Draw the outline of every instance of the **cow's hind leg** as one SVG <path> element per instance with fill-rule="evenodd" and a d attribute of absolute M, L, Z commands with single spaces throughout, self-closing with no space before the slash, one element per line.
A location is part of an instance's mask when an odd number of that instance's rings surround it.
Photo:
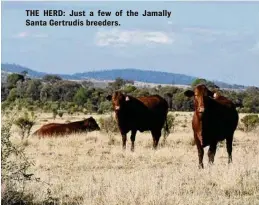
<path fill-rule="evenodd" d="M 233 134 L 232 136 L 226 139 L 226 143 L 228 155 L 228 163 L 232 163 L 232 148 L 233 138 Z"/>
<path fill-rule="evenodd" d="M 159 141 L 159 140 L 161 136 L 161 130 L 155 129 L 157 130 L 152 130 L 151 132 L 153 139 L 153 147 L 156 151 Z"/>
<path fill-rule="evenodd" d="M 136 130 L 132 130 L 131 133 L 131 151 L 134 151 L 134 145 L 136 133 L 137 131 Z"/>
<path fill-rule="evenodd" d="M 217 147 L 217 143 L 215 142 L 211 143 L 211 144 L 209 148 L 208 153 L 209 163 L 212 164 L 214 163 L 214 159 L 216 152 Z"/>

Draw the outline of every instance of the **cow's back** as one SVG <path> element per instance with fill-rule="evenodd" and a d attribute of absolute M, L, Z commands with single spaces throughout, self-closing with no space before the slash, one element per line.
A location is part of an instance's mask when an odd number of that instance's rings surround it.
<path fill-rule="evenodd" d="M 151 96 L 142 97 L 136 98 L 144 105 L 143 108 L 139 106 L 139 109 L 136 109 L 137 116 L 136 121 L 137 122 L 141 125 L 142 125 L 145 130 L 154 128 L 155 127 L 162 128 L 166 119 L 168 110 L 168 106 L 167 101 L 158 95 L 153 95 Z"/>
<path fill-rule="evenodd" d="M 159 106 L 165 107 L 169 108 L 168 107 L 166 100 L 161 97 L 158 95 L 153 95 L 149 96 L 145 96 L 136 98 L 139 100 L 148 107 L 148 108 L 153 109 Z"/>

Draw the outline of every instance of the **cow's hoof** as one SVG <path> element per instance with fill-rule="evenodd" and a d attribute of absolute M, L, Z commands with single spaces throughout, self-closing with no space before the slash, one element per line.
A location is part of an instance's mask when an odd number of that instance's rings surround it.
<path fill-rule="evenodd" d="M 204 169 L 204 165 L 203 164 L 199 164 L 198 168 L 200 169 Z"/>

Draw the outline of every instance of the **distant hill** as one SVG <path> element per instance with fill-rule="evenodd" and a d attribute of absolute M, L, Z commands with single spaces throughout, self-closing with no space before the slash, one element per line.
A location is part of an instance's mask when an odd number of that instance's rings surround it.
<path fill-rule="evenodd" d="M 182 74 L 178 74 L 166 72 L 155 71 L 143 70 L 130 68 L 128 69 L 116 69 L 96 71 L 77 73 L 70 75 L 60 74 L 56 74 L 64 79 L 77 80 L 93 79 L 101 81 L 114 80 L 118 77 L 129 80 L 137 81 L 147 83 L 179 85 L 190 85 L 197 77 L 190 76 Z M 15 64 L 1 64 L 1 70 L 3 75 L 3 71 L 13 73 L 13 72 L 17 73 L 21 73 L 23 71 L 27 71 L 29 76 L 33 78 L 40 78 L 49 73 L 35 71 L 35 70 Z M 238 89 L 245 87 L 242 85 L 232 85 L 227 83 L 215 81 L 213 82 L 222 88 L 233 88 Z"/>
<path fill-rule="evenodd" d="M 136 69 L 113 69 L 111 70 L 105 70 L 99 71 L 79 73 L 75 73 L 73 76 L 84 78 L 91 78 L 99 80 L 114 80 L 119 77 L 120 77 L 127 80 L 131 80 L 149 83 L 164 84 L 180 84 L 187 85 L 191 84 L 191 82 L 197 78 L 194 77 L 181 74 L 177 74 L 164 72 L 152 71 Z"/>

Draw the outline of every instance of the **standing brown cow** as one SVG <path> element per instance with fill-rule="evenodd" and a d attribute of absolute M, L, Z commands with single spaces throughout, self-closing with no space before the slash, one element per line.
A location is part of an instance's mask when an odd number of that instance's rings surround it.
<path fill-rule="evenodd" d="M 93 117 L 90 117 L 86 119 L 81 121 L 77 121 L 69 123 L 64 124 L 62 123 L 51 123 L 44 125 L 39 129 L 33 133 L 33 135 L 44 136 L 48 136 L 57 135 L 55 136 L 62 135 L 76 133 L 84 132 L 89 131 L 100 130 L 100 128 L 97 123 Z"/>
<path fill-rule="evenodd" d="M 209 162 L 213 164 L 216 151 L 217 143 L 222 140 L 226 139 L 226 143 L 228 155 L 228 163 L 232 162 L 232 148 L 233 136 L 237 126 L 239 118 L 236 108 L 235 104 L 231 101 L 225 97 L 221 96 L 222 97 L 217 96 L 212 92 L 204 85 L 198 85 L 192 90 L 188 90 L 184 92 L 185 96 L 190 97 L 194 97 L 194 103 L 195 109 L 192 122 L 192 126 L 194 134 L 194 137 L 198 151 L 199 161 L 199 167 L 203 169 L 203 158 L 204 152 L 203 148 L 207 146 L 211 146 L 208 151 Z"/>
<path fill-rule="evenodd" d="M 166 131 L 169 133 L 166 118 L 167 120 L 168 106 L 166 100 L 158 95 L 155 95 L 135 98 L 131 96 L 125 95 L 119 91 L 115 91 L 112 96 L 110 95 L 107 96 L 107 100 L 112 100 L 113 108 L 115 112 L 118 125 L 121 135 L 122 135 L 123 149 L 126 149 L 127 132 L 131 131 L 131 150 L 134 151 L 134 144 L 135 138 L 137 131 L 143 132 L 150 130 L 153 138 L 153 148 L 156 149 L 161 135 L 161 130 L 166 122 Z"/>

